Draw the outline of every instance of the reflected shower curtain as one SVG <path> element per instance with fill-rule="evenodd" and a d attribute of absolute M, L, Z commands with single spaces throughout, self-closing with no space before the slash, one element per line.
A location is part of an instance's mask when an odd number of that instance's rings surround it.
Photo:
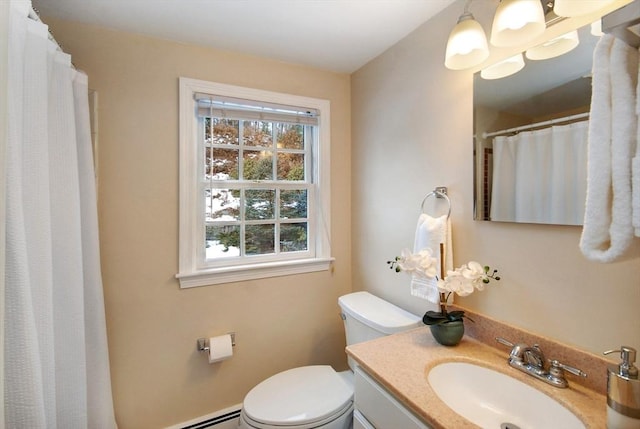
<path fill-rule="evenodd" d="M 493 142 L 494 163 L 491 204 L 491 220 L 576 225 L 582 224 L 586 194 L 586 165 L 588 121 L 584 121 L 567 125 L 555 126 L 539 130 L 520 133 L 516 135 L 496 137 Z"/>
<path fill-rule="evenodd" d="M 113 414 L 102 287 L 99 260 L 95 186 L 89 125 L 87 76 L 73 69 L 68 55 L 61 52 L 48 38 L 48 26 L 28 18 L 31 2 L 11 0 L 8 32 L 9 52 L 8 88 L 8 129 L 6 183 L 6 246 L 4 375 L 5 379 L 5 427 L 12 428 L 111 428 L 116 426 Z"/>

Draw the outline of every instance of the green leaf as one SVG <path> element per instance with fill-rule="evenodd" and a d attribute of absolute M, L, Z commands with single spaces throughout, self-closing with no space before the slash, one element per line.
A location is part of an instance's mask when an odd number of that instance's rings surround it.
<path fill-rule="evenodd" d="M 423 317 L 423 323 L 427 325 L 434 325 L 438 324 L 445 323 L 449 320 L 446 314 L 442 314 L 441 312 L 431 311 L 427 311 Z"/>
<path fill-rule="evenodd" d="M 458 311 L 452 311 L 448 313 L 447 318 L 450 321 L 462 320 L 464 316 L 464 311 L 456 310 Z"/>

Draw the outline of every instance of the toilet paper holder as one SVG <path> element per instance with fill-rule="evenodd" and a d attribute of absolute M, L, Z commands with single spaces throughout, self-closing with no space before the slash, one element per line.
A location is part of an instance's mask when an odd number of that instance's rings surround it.
<path fill-rule="evenodd" d="M 207 352 L 210 350 L 209 343 L 209 339 L 207 338 L 198 338 L 197 341 L 197 350 L 200 352 Z M 232 346 L 236 346 L 235 337 L 235 332 L 231 332 L 227 334 L 229 334 L 231 338 Z"/>

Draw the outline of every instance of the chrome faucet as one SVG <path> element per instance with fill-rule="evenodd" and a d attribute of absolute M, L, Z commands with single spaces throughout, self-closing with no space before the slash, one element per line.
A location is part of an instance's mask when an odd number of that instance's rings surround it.
<path fill-rule="evenodd" d="M 532 347 L 522 343 L 515 344 L 501 337 L 497 337 L 495 341 L 512 348 L 508 360 L 508 364 L 513 367 L 532 376 L 556 387 L 563 388 L 568 387 L 568 383 L 564 375 L 565 370 L 577 376 L 586 377 L 587 374 L 578 369 L 555 360 L 549 360 L 550 365 L 548 371 L 545 365 L 547 361 L 540 347 L 535 343 Z"/>

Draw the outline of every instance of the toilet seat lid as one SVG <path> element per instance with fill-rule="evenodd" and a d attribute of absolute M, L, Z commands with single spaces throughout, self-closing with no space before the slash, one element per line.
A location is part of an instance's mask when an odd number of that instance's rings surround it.
<path fill-rule="evenodd" d="M 243 404 L 244 411 L 248 417 L 260 423 L 284 426 L 302 425 L 323 420 L 350 405 L 353 397 L 353 386 L 349 385 L 331 366 L 324 365 L 320 366 L 308 366 L 291 369 L 277 374 L 260 383 L 247 394 Z"/>

